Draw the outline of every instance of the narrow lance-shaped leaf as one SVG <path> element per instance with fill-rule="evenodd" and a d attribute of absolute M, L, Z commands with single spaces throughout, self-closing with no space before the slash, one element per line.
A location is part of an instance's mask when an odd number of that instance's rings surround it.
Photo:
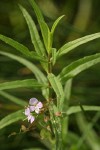
<path fill-rule="evenodd" d="M 83 111 L 82 110 L 80 106 L 71 106 L 71 108 L 70 106 L 68 110 L 65 111 L 67 112 L 64 112 L 64 114 L 69 115 L 76 113 Z M 86 111 L 100 111 L 100 106 L 90 106 L 82 105 L 82 106 L 85 112 Z"/>
<path fill-rule="evenodd" d="M 35 66 L 37 65 L 35 65 L 29 61 L 21 57 L 17 56 L 16 55 L 5 52 L 0 51 L 0 55 L 1 54 L 5 56 L 9 57 L 19 62 L 24 65 L 31 70 L 34 74 L 38 81 L 45 83 L 46 82 L 46 78 L 44 74 Z"/>
<path fill-rule="evenodd" d="M 42 63 L 47 63 L 47 60 L 45 59 L 43 59 L 45 58 L 39 55 L 35 52 L 34 51 L 30 51 L 29 57 L 39 61 Z"/>
<path fill-rule="evenodd" d="M 89 56 L 87 56 L 72 63 L 63 69 L 62 70 L 60 74 L 59 75 L 60 80 L 63 82 L 67 81 L 69 78 L 72 78 L 84 70 L 87 69 L 92 66 L 100 62 L 100 53 L 97 54 Z"/>
<path fill-rule="evenodd" d="M 1 52 L 0 50 L 0 54 L 2 54 L 3 55 L 11 58 L 18 61 L 19 62 L 24 65 L 32 71 L 37 79 L 40 83 L 45 84 L 47 83 L 47 80 L 44 74 L 32 63 L 25 59 L 21 57 L 17 56 L 16 55 L 5 52 Z M 48 96 L 48 90 L 43 88 L 42 91 L 43 95 L 47 100 Z"/>
<path fill-rule="evenodd" d="M 94 34 L 88 35 L 81 38 L 75 40 L 67 43 L 61 47 L 58 51 L 58 55 L 57 56 L 59 57 L 67 53 L 80 45 L 81 45 L 88 42 L 93 40 L 97 38 L 100 38 L 100 33 L 96 33 Z"/>
<path fill-rule="evenodd" d="M 41 12 L 38 6 L 35 2 L 34 0 L 29 0 L 30 3 L 34 10 L 38 20 L 38 24 L 39 23 L 42 35 L 47 52 L 48 50 L 49 45 L 48 47 L 50 40 L 50 38 L 49 40 L 50 36 L 50 32 L 48 27 Z"/>
<path fill-rule="evenodd" d="M 91 150 L 99 150 L 100 148 L 100 146 L 99 137 L 95 131 L 92 127 L 93 122 L 91 120 L 91 123 L 88 123 L 85 117 L 86 116 L 84 116 L 81 114 L 77 114 L 77 118 L 76 116 L 77 120 L 77 123 L 79 127 L 80 131 L 81 131 L 83 136 L 81 137 L 84 138 L 86 140 Z"/>
<path fill-rule="evenodd" d="M 48 53 L 50 53 L 51 47 L 51 36 L 50 31 L 48 26 L 45 22 L 41 21 L 41 27 L 43 31 L 42 30 L 43 33 L 42 34 L 44 41 L 45 46 Z"/>
<path fill-rule="evenodd" d="M 28 48 L 16 41 L 6 36 L 0 34 L 0 40 L 1 40 L 6 43 L 13 47 L 25 55 L 28 56 L 30 55 L 30 52 Z"/>
<path fill-rule="evenodd" d="M 44 18 L 37 4 L 36 4 L 34 0 L 29 0 L 29 1 L 35 12 L 37 16 L 38 20 L 39 21 L 44 21 Z M 39 23 L 40 23 L 41 22 L 39 22 Z"/>
<path fill-rule="evenodd" d="M 54 21 L 56 22 L 54 22 L 52 27 L 51 30 L 52 35 L 53 35 L 56 28 L 58 24 L 65 15 L 60 16 L 59 18 L 56 18 L 58 19 Z"/>
<path fill-rule="evenodd" d="M 63 88 L 60 81 L 59 80 L 55 75 L 51 73 L 52 74 L 48 74 L 48 78 L 51 85 L 55 92 L 57 96 L 57 107 L 59 111 L 62 111 L 64 99 L 64 95 Z"/>
<path fill-rule="evenodd" d="M 0 84 L 0 90 L 10 89 L 17 88 L 27 87 L 27 88 L 31 87 L 36 88 L 40 88 L 44 86 L 43 84 L 38 83 L 38 81 L 34 79 L 25 79 L 27 80 L 22 80 L 12 81 L 1 83 Z"/>
<path fill-rule="evenodd" d="M 51 59 L 53 66 L 56 62 L 56 57 L 57 59 L 56 54 L 57 51 L 56 48 L 52 48 L 51 51 L 52 49 L 52 57 Z"/>
<path fill-rule="evenodd" d="M 26 102 L 21 99 L 14 96 L 8 93 L 9 92 L 0 91 L 0 95 L 4 97 L 10 101 L 11 101 L 17 104 L 18 105 L 22 106 L 26 106 L 28 104 Z"/>
<path fill-rule="evenodd" d="M 11 46 L 26 56 L 31 58 L 39 60 L 44 61 L 44 59 L 38 55 L 37 56 L 36 52 L 31 51 L 33 52 L 29 51 L 29 49 L 27 47 L 20 43 L 6 36 L 0 34 L 0 40 L 1 40 L 7 44 Z"/>
<path fill-rule="evenodd" d="M 23 115 L 24 110 L 20 110 L 16 112 L 15 112 L 11 114 L 10 114 L 2 119 L 1 118 L 0 125 L 0 129 L 1 129 L 13 123 L 23 119 L 25 118 L 24 113 Z"/>
<path fill-rule="evenodd" d="M 36 26 L 34 22 L 29 14 L 25 9 L 25 7 L 24 9 L 21 5 L 20 7 L 21 11 L 22 11 L 23 15 L 25 18 L 28 25 L 31 37 L 31 39 L 37 53 L 40 55 L 44 56 L 45 54 L 45 50 L 43 46 L 42 41 L 40 39 L 39 34 L 37 30 Z"/>
<path fill-rule="evenodd" d="M 65 101 L 64 99 L 63 111 L 67 110 L 69 107 L 71 94 L 72 84 L 72 79 L 69 79 L 69 80 L 65 82 L 64 89 Z M 67 122 L 66 120 L 65 125 Z M 68 119 L 68 118 L 67 117 L 67 119 Z M 66 124 L 66 126 L 67 126 L 67 125 Z"/>
<path fill-rule="evenodd" d="M 50 47 L 51 45 L 50 49 L 52 46 L 53 40 L 54 32 L 57 26 L 60 21 L 64 16 L 63 14 L 62 16 L 61 16 L 56 20 L 55 21 L 53 24 L 52 29 L 51 27 L 50 38 Z"/>

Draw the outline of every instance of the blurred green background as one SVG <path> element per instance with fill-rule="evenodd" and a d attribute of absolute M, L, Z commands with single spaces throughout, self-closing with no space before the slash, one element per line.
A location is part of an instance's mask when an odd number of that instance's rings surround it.
<path fill-rule="evenodd" d="M 38 0 L 36 1 L 41 9 L 47 23 L 51 27 L 55 19 L 61 15 L 65 14 L 64 18 L 59 25 L 56 30 L 54 40 L 54 44 L 53 42 L 54 47 L 60 48 L 63 44 L 67 42 L 81 37 L 85 35 L 90 34 L 97 32 L 100 32 L 100 0 L 62 0 L 64 1 L 58 0 Z M 36 23 L 38 29 L 40 32 L 39 26 L 37 23 L 36 17 L 32 8 L 27 0 L 0 0 L 0 33 L 12 38 L 19 42 L 24 44 L 32 50 L 35 50 L 31 42 L 28 28 L 23 16 L 17 4 L 22 4 L 26 8 L 33 18 Z M 79 74 L 73 81 L 71 99 L 71 105 L 77 105 L 81 104 L 92 105 L 100 105 L 100 64 L 99 64 Z M 13 136 L 9 138 L 8 137 L 11 133 L 15 131 L 19 132 L 22 122 L 19 122 L 5 128 L 0 132 L 0 144 L 1 142 L 0 149 L 5 150 L 27 149 L 31 147 L 38 147 L 38 145 L 46 149 L 40 141 L 33 135 L 29 133 L 21 135 Z M 26 68 L 22 65 L 17 62 L 6 57 L 0 55 L 0 82 L 11 81 L 11 80 L 31 78 L 33 77 L 33 74 Z M 92 41 L 77 48 L 72 52 L 69 53 L 61 58 L 55 66 L 54 73 L 57 74 L 61 71 L 62 67 L 72 62 L 73 61 L 83 57 L 87 55 L 91 55 L 100 52 L 100 39 L 95 39 L 97 40 Z M 27 101 L 32 97 L 37 97 L 42 99 L 40 92 L 36 91 L 35 92 L 30 89 L 15 89 L 7 91 L 11 94 Z M 10 102 L 2 96 L 0 94 L 0 118 L 1 118 L 10 113 L 21 108 L 15 104 Z M 11 47 L 0 41 L 0 50 L 10 52 L 19 55 L 21 55 L 17 52 Z M 79 137 L 79 132 L 76 126 L 75 119 L 74 115 L 70 120 L 70 130 L 76 133 Z M 100 127 L 96 128 L 97 134 L 100 134 Z M 90 121 L 95 114 L 96 113 L 90 114 Z M 32 60 L 38 67 L 40 67 L 39 63 Z M 100 123 L 98 120 L 97 125 Z M 73 144 L 74 142 L 69 144 Z M 89 150 L 89 148 L 85 149 Z"/>

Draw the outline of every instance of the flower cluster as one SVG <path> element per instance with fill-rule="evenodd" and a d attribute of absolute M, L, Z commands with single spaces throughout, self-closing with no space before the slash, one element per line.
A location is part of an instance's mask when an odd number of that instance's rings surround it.
<path fill-rule="evenodd" d="M 29 101 L 29 105 L 28 106 L 25 110 L 24 114 L 27 116 L 28 122 L 30 121 L 31 124 L 35 119 L 35 116 L 34 118 L 33 113 L 39 114 L 41 109 L 43 106 L 42 102 L 39 101 L 35 98 L 31 98 Z"/>

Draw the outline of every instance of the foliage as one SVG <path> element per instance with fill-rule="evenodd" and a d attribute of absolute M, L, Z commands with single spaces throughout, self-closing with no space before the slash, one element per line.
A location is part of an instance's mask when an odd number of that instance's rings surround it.
<path fill-rule="evenodd" d="M 100 53 L 95 54 L 88 56 L 82 58 L 72 62 L 68 65 L 65 64 L 64 68 L 56 75 L 53 70 L 55 69 L 55 64 L 59 61 L 61 56 L 66 54 L 74 49 L 79 46 L 83 44 L 98 38 L 100 37 L 100 33 L 91 34 L 78 39 L 72 41 L 65 44 L 58 49 L 53 47 L 54 32 L 58 24 L 64 16 L 59 17 L 54 23 L 50 29 L 45 21 L 43 16 L 38 6 L 34 0 L 29 0 L 30 3 L 35 13 L 40 27 L 42 38 L 42 40 L 35 23 L 30 15 L 24 7 L 20 5 L 19 6 L 26 21 L 28 26 L 31 38 L 32 43 L 35 51 L 31 51 L 30 49 L 18 42 L 4 35 L 0 34 L 0 40 L 1 40 L 11 46 L 23 55 L 18 56 L 9 52 L 5 52 L 0 50 L 0 54 L 7 57 L 11 58 L 17 61 L 28 68 L 33 74 L 32 79 L 18 80 L 0 83 L 0 95 L 4 96 L 17 104 L 22 107 L 26 105 L 26 103 L 17 98 L 2 90 L 6 90 L 25 87 L 26 88 L 32 88 L 33 91 L 39 91 L 44 98 L 43 103 L 43 109 L 41 109 L 41 112 L 33 123 L 29 125 L 27 129 L 25 126 L 21 129 L 20 134 L 28 132 L 34 132 L 34 128 L 38 129 L 42 138 L 44 139 L 40 140 L 46 148 L 51 149 L 55 149 L 59 150 L 64 149 L 68 146 L 69 140 L 65 140 L 72 135 L 67 128 L 68 128 L 70 116 L 72 114 L 81 111 L 85 114 L 85 111 L 100 111 L 100 106 L 90 106 L 92 105 L 86 106 L 82 105 L 76 106 L 70 104 L 71 87 L 73 78 L 81 72 L 91 67 L 100 62 Z M 0 130 L 7 126 L 17 121 L 25 118 L 25 116 L 22 109 L 21 109 L 8 115 L 1 119 L 0 124 Z M 94 150 L 99 150 L 100 145 L 98 141 L 98 136 L 96 135 L 95 141 L 90 142 L 89 138 L 90 138 L 96 134 L 92 128 L 89 133 L 89 137 L 87 138 L 87 142 L 90 147 L 93 147 Z M 78 120 L 82 123 L 80 128 L 82 132 L 86 132 L 85 127 L 87 123 L 84 118 L 85 117 L 78 116 Z M 33 59 L 39 61 L 42 69 L 42 72 L 31 60 Z M 79 145 L 73 144 L 70 149 L 77 149 Z M 47 135 L 49 137 L 46 139 Z M 82 149 L 84 150 L 84 145 Z M 47 134 L 44 133 L 47 132 Z"/>

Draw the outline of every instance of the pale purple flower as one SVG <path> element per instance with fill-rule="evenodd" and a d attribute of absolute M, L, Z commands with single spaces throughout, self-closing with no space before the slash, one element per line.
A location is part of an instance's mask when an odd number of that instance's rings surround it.
<path fill-rule="evenodd" d="M 27 116 L 28 122 L 30 121 L 31 124 L 35 119 L 35 117 L 31 115 L 31 112 L 29 107 L 28 106 L 25 110 L 24 114 Z"/>
<path fill-rule="evenodd" d="M 30 106 L 29 107 L 31 112 L 35 111 L 38 115 L 40 111 L 40 110 L 43 106 L 44 105 L 35 98 L 31 98 L 29 102 Z"/>
<path fill-rule="evenodd" d="M 38 102 L 38 104 L 36 105 L 38 108 L 42 108 L 43 106 L 42 102 Z"/>
<path fill-rule="evenodd" d="M 35 110 L 35 106 L 29 106 L 30 112 L 36 111 Z"/>
<path fill-rule="evenodd" d="M 38 102 L 39 101 L 35 98 L 31 98 L 29 101 L 29 105 L 34 105 L 35 106 Z"/>
<path fill-rule="evenodd" d="M 32 123 L 33 121 L 34 123 L 35 117 L 31 114 L 34 112 L 37 114 L 39 114 L 40 110 L 43 106 L 42 102 L 40 102 L 35 98 L 31 98 L 29 101 L 29 105 L 25 110 L 24 114 L 27 116 L 28 122 Z"/>
<path fill-rule="evenodd" d="M 39 114 L 40 110 L 36 105 L 35 109 L 35 113 L 38 114 Z"/>
<path fill-rule="evenodd" d="M 25 114 L 26 116 L 30 115 L 30 110 L 28 106 L 25 110 Z"/>
<path fill-rule="evenodd" d="M 40 102 L 39 101 L 35 107 L 35 111 L 38 115 L 40 111 L 40 110 L 43 106 L 44 105 Z"/>
<path fill-rule="evenodd" d="M 27 119 L 28 117 L 28 123 L 30 121 L 31 124 L 35 119 L 35 117 L 30 114 L 31 115 L 28 115 Z"/>

